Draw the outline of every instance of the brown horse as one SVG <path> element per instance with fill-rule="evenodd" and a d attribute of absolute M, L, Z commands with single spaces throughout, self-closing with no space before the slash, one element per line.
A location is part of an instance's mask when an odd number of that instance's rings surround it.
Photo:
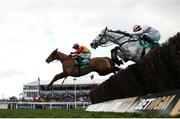
<path fill-rule="evenodd" d="M 55 60 L 59 60 L 62 64 L 63 70 L 63 72 L 56 75 L 55 76 L 48 86 L 49 87 L 53 85 L 53 83 L 59 79 L 65 78 L 69 76 L 76 77 L 82 76 L 87 74 L 93 71 L 97 72 L 100 76 L 102 76 L 106 75 L 110 73 L 115 73 L 120 69 L 114 66 L 116 65 L 111 61 L 111 59 L 107 57 L 98 57 L 90 59 L 90 64 L 88 65 L 84 68 L 80 69 L 79 66 L 75 66 L 74 64 L 75 58 L 70 55 L 67 55 L 63 53 L 58 51 L 58 49 L 57 49 L 53 51 L 46 60 L 47 63 L 49 63 Z"/>

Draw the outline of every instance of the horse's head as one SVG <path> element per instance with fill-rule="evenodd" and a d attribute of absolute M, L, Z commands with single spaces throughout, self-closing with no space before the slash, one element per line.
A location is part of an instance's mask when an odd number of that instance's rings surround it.
<path fill-rule="evenodd" d="M 58 59 L 58 55 L 57 52 L 58 48 L 52 52 L 48 57 L 46 60 L 47 63 L 49 63 L 53 61 Z"/>
<path fill-rule="evenodd" d="M 97 47 L 107 43 L 108 41 L 107 34 L 108 30 L 107 27 L 102 31 L 101 32 L 93 41 L 90 45 L 92 48 L 96 49 Z"/>

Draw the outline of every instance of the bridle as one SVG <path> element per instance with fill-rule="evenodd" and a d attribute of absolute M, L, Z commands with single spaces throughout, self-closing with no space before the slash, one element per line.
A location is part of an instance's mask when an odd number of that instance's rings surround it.
<path fill-rule="evenodd" d="M 56 58 L 57 60 L 57 52 L 56 50 L 56 54 L 54 50 L 52 57 L 53 61 L 53 62 L 57 62 Z M 55 56 L 56 56 L 56 57 L 55 58 Z"/>
<path fill-rule="evenodd" d="M 106 32 L 107 32 L 108 28 L 107 30 L 107 27 L 106 27 L 103 34 L 99 40 L 98 41 L 96 40 L 98 44 L 101 44 L 102 39 L 105 37 L 106 42 L 108 40 L 107 37 L 108 36 Z M 103 45 L 101 45 L 101 47 L 105 47 L 109 46 L 113 44 L 113 42 L 109 43 L 111 42 L 108 43 Z M 109 35 L 109 37 L 110 37 L 110 36 Z"/>
<path fill-rule="evenodd" d="M 111 42 L 104 45 L 101 45 L 102 47 L 106 47 L 112 45 L 112 44 L 117 42 L 119 40 L 127 36 L 129 37 L 129 39 L 119 44 L 118 42 L 119 47 L 120 47 L 124 44 L 130 42 L 135 42 L 140 40 L 137 39 L 136 41 L 134 37 L 131 41 L 131 38 L 134 36 L 129 36 L 131 35 L 125 32 L 120 31 L 116 31 L 110 30 L 110 32 L 119 33 L 119 34 L 123 34 L 124 35 L 118 38 L 114 38 L 114 37 L 107 34 L 107 29 L 108 31 L 107 27 L 106 27 L 104 32 L 100 39 L 99 38 L 98 43 L 99 45 L 104 37 L 107 42 L 107 39 L 108 41 L 107 36 L 115 39 L 116 40 L 111 40 L 109 38 L 109 41 L 112 41 Z"/>
<path fill-rule="evenodd" d="M 107 27 L 106 27 L 104 32 L 102 36 L 101 37 L 98 42 L 101 42 L 103 38 L 104 36 L 107 41 L 106 33 L 107 29 Z"/>

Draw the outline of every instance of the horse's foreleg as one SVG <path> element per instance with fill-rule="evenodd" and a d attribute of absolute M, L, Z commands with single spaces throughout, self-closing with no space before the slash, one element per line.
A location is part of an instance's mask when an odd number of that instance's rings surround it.
<path fill-rule="evenodd" d="M 65 77 L 67 77 L 67 74 L 63 72 L 61 73 L 60 73 L 56 75 L 55 76 L 51 82 L 49 83 L 48 87 L 52 86 L 54 82 Z"/>
<path fill-rule="evenodd" d="M 115 47 L 115 48 L 111 50 L 111 57 L 112 61 L 118 65 L 119 65 L 123 64 L 122 60 L 119 60 L 118 57 L 118 50 L 121 50 L 120 47 Z M 122 59 L 121 56 L 120 58 Z"/>
<path fill-rule="evenodd" d="M 111 50 L 111 57 L 112 61 L 117 61 L 118 60 L 117 53 L 117 49 L 115 48 Z"/>

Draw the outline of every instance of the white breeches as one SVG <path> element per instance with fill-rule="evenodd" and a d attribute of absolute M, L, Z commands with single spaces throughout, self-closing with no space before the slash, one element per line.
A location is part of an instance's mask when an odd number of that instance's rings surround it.
<path fill-rule="evenodd" d="M 145 35 L 149 36 L 152 40 L 157 41 L 159 41 L 161 36 L 159 32 L 148 32 L 150 33 L 146 33 L 142 34 Z"/>

